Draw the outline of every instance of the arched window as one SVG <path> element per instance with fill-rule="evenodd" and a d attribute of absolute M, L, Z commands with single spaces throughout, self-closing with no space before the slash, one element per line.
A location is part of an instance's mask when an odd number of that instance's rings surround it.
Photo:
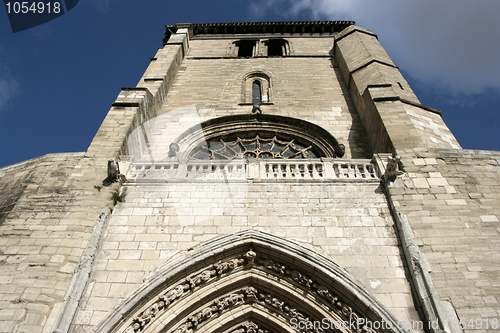
<path fill-rule="evenodd" d="M 206 160 L 228 160 L 257 158 L 264 159 L 309 159 L 342 157 L 345 152 L 345 147 L 327 131 L 316 125 L 299 119 L 274 115 L 261 114 L 257 115 L 247 114 L 222 117 L 206 121 L 199 125 L 186 131 L 173 142 L 179 147 L 178 153 L 172 155 L 183 159 Z"/>
<path fill-rule="evenodd" d="M 261 104 L 262 101 L 261 84 L 259 80 L 254 80 L 252 84 L 252 104 Z"/>
<path fill-rule="evenodd" d="M 263 131 L 256 132 L 253 131 L 249 132 L 241 132 L 234 135 L 221 137 L 210 140 L 195 149 L 190 158 L 204 160 L 231 160 L 244 158 L 285 159 L 299 159 L 320 158 L 322 155 L 311 143 L 301 139 L 280 133 L 271 133 Z"/>
<path fill-rule="evenodd" d="M 265 73 L 261 71 L 256 71 L 246 74 L 243 78 L 242 87 L 242 91 L 241 104 L 271 104 L 271 81 L 270 76 Z"/>

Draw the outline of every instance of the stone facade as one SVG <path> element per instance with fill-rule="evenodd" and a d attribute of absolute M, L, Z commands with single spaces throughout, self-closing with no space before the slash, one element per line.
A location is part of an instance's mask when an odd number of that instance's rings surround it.
<path fill-rule="evenodd" d="M 278 23 L 190 24 L 168 26 L 164 46 L 157 53 L 136 87 L 122 89 L 86 153 L 52 154 L 0 169 L 0 332 L 332 332 L 332 324 L 357 323 L 341 330 L 361 332 L 461 332 L 458 322 L 464 323 L 463 331 L 492 331 L 500 327 L 499 282 L 500 152 L 462 150 L 437 111 L 421 104 L 372 32 L 346 22 L 284 22 Z"/>

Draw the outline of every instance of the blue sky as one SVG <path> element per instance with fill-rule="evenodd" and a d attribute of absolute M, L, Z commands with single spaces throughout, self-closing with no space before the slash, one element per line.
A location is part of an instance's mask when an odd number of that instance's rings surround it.
<path fill-rule="evenodd" d="M 375 32 L 393 60 L 399 67 L 423 104 L 441 110 L 448 125 L 464 148 L 500 150 L 499 112 L 500 98 L 500 46 L 498 42 L 500 35 L 500 2 L 488 0 L 461 0 L 449 1 L 423 0 L 410 2 L 394 0 L 228 0 L 218 1 L 104 0 L 82 0 L 72 11 L 50 22 L 23 32 L 11 33 L 5 9 L 0 10 L 0 167 L 49 153 L 85 151 L 122 87 L 134 87 L 162 42 L 165 24 L 246 21 L 325 20 L 354 20 L 359 25 Z"/>

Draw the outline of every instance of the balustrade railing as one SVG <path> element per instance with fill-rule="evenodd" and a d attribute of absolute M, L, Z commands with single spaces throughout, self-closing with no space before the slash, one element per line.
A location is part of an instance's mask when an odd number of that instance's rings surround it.
<path fill-rule="evenodd" d="M 218 181 L 222 180 L 241 181 L 251 180 L 256 181 L 293 181 L 308 180 L 329 181 L 333 180 L 352 181 L 378 181 L 379 179 L 376 167 L 370 160 L 347 160 L 325 159 L 297 160 L 280 160 L 254 159 L 256 160 L 210 161 L 196 161 L 183 163 L 179 162 L 145 163 L 130 163 L 126 176 L 127 182 L 171 182 L 203 180 L 208 180 Z"/>

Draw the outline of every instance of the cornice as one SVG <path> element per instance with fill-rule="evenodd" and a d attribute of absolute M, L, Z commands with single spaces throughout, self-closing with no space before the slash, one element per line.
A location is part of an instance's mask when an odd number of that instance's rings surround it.
<path fill-rule="evenodd" d="M 229 34 L 233 35 L 238 34 L 311 34 L 331 34 L 340 32 L 349 26 L 354 25 L 355 21 L 293 21 L 287 22 L 278 21 L 276 22 L 239 22 L 217 23 L 212 23 L 188 24 L 184 23 L 168 26 L 166 26 L 167 34 L 171 33 L 183 28 L 188 28 L 193 35 L 220 35 Z"/>

